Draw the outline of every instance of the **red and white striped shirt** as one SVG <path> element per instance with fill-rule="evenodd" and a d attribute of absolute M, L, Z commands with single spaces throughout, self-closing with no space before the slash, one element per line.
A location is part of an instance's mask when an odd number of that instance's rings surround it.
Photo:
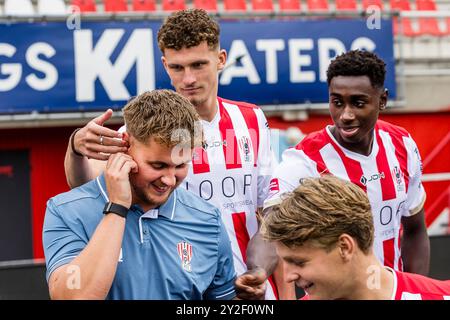
<path fill-rule="evenodd" d="M 394 288 L 391 300 L 450 300 L 450 281 L 441 281 L 429 278 L 418 274 L 414 274 L 403 272 L 393 271 L 394 275 Z"/>
<path fill-rule="evenodd" d="M 218 111 L 212 122 L 202 121 L 205 144 L 201 147 L 195 149 L 188 176 L 181 186 L 194 193 L 216 206 L 222 212 L 222 219 L 228 232 L 232 247 L 236 272 L 239 275 L 247 271 L 246 262 L 246 253 L 248 242 L 258 230 L 258 224 L 256 214 L 257 209 L 262 206 L 268 195 L 269 184 L 276 162 L 270 144 L 270 133 L 267 121 L 261 109 L 254 105 L 241 102 L 236 102 L 218 98 Z M 267 287 L 266 299 L 275 299 L 275 292 L 272 281 Z"/>
<path fill-rule="evenodd" d="M 384 265 L 389 266 L 397 270 L 403 270 L 400 248 L 400 239 L 401 217 L 410 216 L 419 212 L 425 200 L 425 194 L 421 181 L 421 160 L 416 144 L 407 131 L 401 128 L 380 120 L 375 125 L 372 152 L 366 156 L 342 148 L 331 133 L 329 127 L 310 134 L 294 148 L 286 150 L 283 154 L 282 161 L 275 171 L 271 182 L 270 195 L 263 206 L 269 207 L 280 201 L 280 197 L 283 193 L 292 191 L 299 185 L 300 179 L 308 177 L 318 177 L 323 174 L 330 174 L 354 183 L 362 188 L 367 194 L 372 208 L 375 230 L 374 251 L 376 256 Z"/>
<path fill-rule="evenodd" d="M 387 268 L 394 274 L 394 282 L 392 294 L 390 300 L 450 300 L 450 281 L 440 281 L 417 274 L 396 271 L 390 268 Z M 310 296 L 306 294 L 299 300 L 310 300 Z"/>

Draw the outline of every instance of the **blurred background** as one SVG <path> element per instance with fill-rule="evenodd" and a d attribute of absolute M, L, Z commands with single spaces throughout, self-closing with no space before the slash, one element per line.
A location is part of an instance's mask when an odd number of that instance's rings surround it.
<path fill-rule="evenodd" d="M 130 98 L 144 91 L 159 88 L 172 88 L 162 66 L 156 36 L 161 22 L 172 11 L 187 8 L 205 8 L 220 21 L 221 29 L 221 46 L 228 51 L 228 64 L 220 75 L 219 96 L 259 104 L 265 112 L 272 132 L 273 148 L 278 158 L 286 148 L 294 146 L 307 134 L 332 123 L 328 113 L 328 97 L 325 73 L 330 60 L 343 51 L 359 48 L 376 52 L 388 64 L 386 84 L 390 98 L 387 109 L 380 118 L 409 130 L 417 143 L 423 159 L 423 182 L 427 193 L 426 220 L 431 241 L 431 277 L 450 280 L 450 230 L 449 221 L 450 199 L 450 0 L 164 0 L 77 0 L 0 0 L 0 299 L 48 299 L 42 243 L 42 227 L 47 199 L 68 189 L 63 166 L 68 139 L 72 132 L 109 107 L 115 110 L 113 118 L 106 124 L 117 129 L 122 123 L 120 110 Z"/>

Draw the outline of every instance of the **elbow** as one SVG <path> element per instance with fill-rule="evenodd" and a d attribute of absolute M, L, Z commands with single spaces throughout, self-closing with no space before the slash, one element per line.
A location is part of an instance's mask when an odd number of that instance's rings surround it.
<path fill-rule="evenodd" d="M 94 288 L 91 286 L 87 286 L 84 288 L 74 286 L 70 286 L 69 283 L 62 284 L 55 281 L 55 282 L 49 285 L 49 294 L 51 300 L 102 300 L 106 299 L 108 292 L 101 292 L 98 288 Z"/>

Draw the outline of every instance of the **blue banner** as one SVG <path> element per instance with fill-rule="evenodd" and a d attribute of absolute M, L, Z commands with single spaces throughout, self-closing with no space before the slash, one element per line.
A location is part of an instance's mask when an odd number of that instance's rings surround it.
<path fill-rule="evenodd" d="M 51 112 L 102 110 L 108 107 L 119 109 L 132 97 L 144 91 L 159 88 L 171 88 L 170 81 L 161 63 L 161 54 L 158 48 L 156 38 L 161 22 L 140 21 L 136 22 L 83 22 L 79 30 L 69 30 L 64 22 L 1 24 L 0 29 L 0 113 Z M 369 28 L 365 19 L 345 19 L 341 20 L 237 21 L 221 21 L 221 46 L 228 51 L 228 62 L 219 79 L 219 95 L 234 100 L 242 100 L 262 105 L 279 104 L 323 103 L 328 101 L 326 72 L 330 59 L 340 52 L 355 48 L 363 48 L 377 53 L 387 64 L 386 86 L 389 90 L 391 99 L 395 97 L 395 62 L 393 52 L 392 20 L 382 20 L 378 29 Z"/>

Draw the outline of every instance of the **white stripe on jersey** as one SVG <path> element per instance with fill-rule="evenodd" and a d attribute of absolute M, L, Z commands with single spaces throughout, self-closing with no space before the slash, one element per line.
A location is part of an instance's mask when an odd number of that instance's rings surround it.
<path fill-rule="evenodd" d="M 253 142 L 251 138 L 250 131 L 240 110 L 238 106 L 223 102 L 224 107 L 230 116 L 234 130 L 238 145 L 234 147 L 238 148 L 240 154 L 240 158 L 243 166 L 249 164 L 253 165 L 255 156 L 253 150 Z M 250 144 L 249 149 L 250 153 L 246 155 L 243 148 L 238 144 L 244 139 Z"/>
<path fill-rule="evenodd" d="M 310 134 L 294 149 L 287 150 L 283 154 L 283 161 L 275 172 L 274 179 L 278 179 L 277 184 L 279 191 L 274 190 L 266 201 L 267 206 L 279 198 L 282 193 L 291 191 L 297 186 L 300 179 L 320 175 L 319 170 L 326 168 L 329 173 L 348 181 L 352 181 L 365 189 L 370 200 L 374 221 L 375 231 L 374 252 L 383 264 L 392 265 L 395 269 L 402 268 L 399 238 L 401 219 L 413 206 L 415 201 L 418 206 L 423 198 L 423 189 L 420 185 L 420 168 L 419 154 L 414 151 L 416 148 L 415 143 L 404 130 L 379 120 L 375 131 L 371 154 L 364 156 L 346 149 L 339 145 L 327 127 L 323 130 Z M 406 193 L 406 176 L 409 176 L 408 193 Z M 315 161 L 323 161 L 319 169 Z M 412 189 L 412 182 L 416 184 Z M 415 181 L 412 176 L 416 177 Z"/>
<path fill-rule="evenodd" d="M 215 119 L 209 123 L 204 123 L 204 137 L 208 145 L 205 150 L 209 161 L 209 171 L 195 174 L 191 166 L 188 176 L 182 186 L 188 186 L 188 190 L 200 196 L 215 206 L 220 210 L 222 219 L 228 233 L 233 252 L 234 266 L 238 276 L 248 270 L 244 258 L 247 247 L 247 241 L 252 238 L 258 229 L 256 214 L 259 192 L 267 192 L 270 178 L 266 181 L 267 186 L 258 183 L 260 165 L 255 166 L 255 159 L 258 163 L 258 156 L 254 154 L 256 147 L 259 155 L 269 149 L 270 140 L 264 138 L 260 128 L 265 128 L 266 121 L 262 111 L 256 107 L 236 104 L 230 101 L 219 101 L 219 108 Z M 233 159 L 235 149 L 231 149 L 235 139 L 237 144 L 232 147 L 237 148 L 241 166 L 227 167 L 225 162 L 227 157 Z M 256 133 L 251 133 L 247 124 L 248 120 L 251 129 L 253 124 L 259 131 L 259 146 L 254 145 L 251 134 L 256 142 Z M 266 299 L 275 299 L 273 289 L 268 283 L 266 293 Z M 221 130 L 228 127 L 230 132 L 224 132 L 223 138 Z M 229 117 L 223 119 L 227 113 Z M 249 118 L 244 118 L 245 113 Z M 227 153 L 225 158 L 224 149 Z M 270 169 L 268 174 L 272 175 Z M 231 134 L 234 129 L 234 135 Z"/>
<path fill-rule="evenodd" d="M 342 161 L 340 156 L 332 145 L 333 144 L 328 143 L 324 147 L 320 149 L 320 153 L 324 162 L 330 173 L 331 173 L 335 176 L 348 181 L 350 180 L 344 165 Z"/>

